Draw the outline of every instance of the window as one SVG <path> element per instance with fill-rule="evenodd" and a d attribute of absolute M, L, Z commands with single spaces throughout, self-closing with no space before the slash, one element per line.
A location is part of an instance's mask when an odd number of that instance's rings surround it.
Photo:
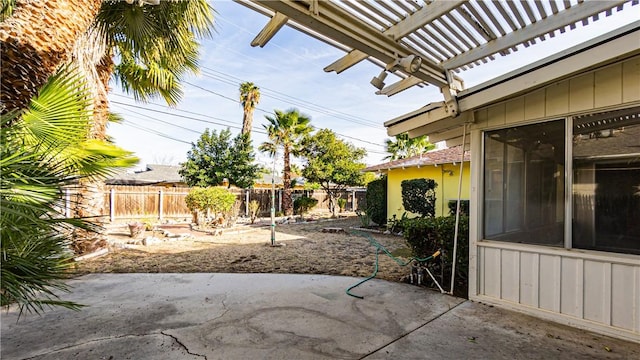
<path fill-rule="evenodd" d="M 572 247 L 624 253 L 640 254 L 640 107 L 613 112 L 576 117 L 573 126 L 573 137 L 572 238 Z"/>
<path fill-rule="evenodd" d="M 486 132 L 484 138 L 484 238 L 513 242 L 559 246 L 563 246 L 564 218 L 564 186 L 565 150 L 564 121 L 553 121 L 544 123 Z"/>
<path fill-rule="evenodd" d="M 571 229 L 570 247 L 619 253 L 640 254 L 640 107 L 578 116 L 569 119 L 484 132 L 484 239 L 553 246 L 564 246 L 565 229 Z M 569 152 L 565 150 L 565 121 L 572 121 L 572 141 L 571 156 L 573 176 L 567 188 L 571 190 L 570 223 L 565 223 L 565 158 L 569 158 Z"/>

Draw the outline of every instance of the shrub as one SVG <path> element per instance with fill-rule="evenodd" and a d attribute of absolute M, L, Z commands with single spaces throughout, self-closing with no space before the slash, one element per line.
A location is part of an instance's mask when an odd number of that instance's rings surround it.
<path fill-rule="evenodd" d="M 209 187 L 207 188 L 195 188 L 191 189 L 185 198 L 186 206 L 193 212 L 197 214 L 201 213 L 205 213 L 208 219 L 212 214 L 215 221 L 220 222 L 220 219 L 225 220 L 232 214 L 229 213 L 236 202 L 236 196 L 226 189 L 219 187 Z"/>
<path fill-rule="evenodd" d="M 337 200 L 337 204 L 341 213 L 342 212 L 346 209 L 345 208 L 347 203 L 347 199 L 342 198 L 338 198 Z"/>
<path fill-rule="evenodd" d="M 318 201 L 317 199 L 309 197 L 304 196 L 296 199 L 295 198 L 294 205 L 294 212 L 297 214 L 302 215 L 306 213 L 310 210 L 317 205 Z"/>
<path fill-rule="evenodd" d="M 387 219 L 387 177 L 384 176 L 379 179 L 374 180 L 367 184 L 367 189 L 365 198 L 367 206 L 365 211 L 372 221 L 381 226 L 385 224 Z"/>
<path fill-rule="evenodd" d="M 256 219 L 260 208 L 260 204 L 258 201 L 254 200 L 253 200 L 249 202 L 249 207 L 250 219 L 252 224 L 254 223 Z"/>
<path fill-rule="evenodd" d="M 423 217 L 435 217 L 435 204 L 436 200 L 435 189 L 437 187 L 437 183 L 432 179 L 420 178 L 422 179 L 417 179 L 405 180 L 401 182 L 403 206 L 405 210 L 419 215 Z"/>
<path fill-rule="evenodd" d="M 412 249 L 414 256 L 422 258 L 429 256 L 439 249 L 441 250 L 441 257 L 436 263 L 435 272 L 440 275 L 433 274 L 442 280 L 441 284 L 445 289 L 449 286 L 451 279 L 452 262 L 455 228 L 455 216 L 433 217 L 407 219 L 401 222 L 404 230 L 403 235 Z M 468 217 L 461 216 L 459 226 L 456 271 L 456 286 L 455 295 L 465 297 L 468 293 L 468 274 L 469 224 Z"/>
<path fill-rule="evenodd" d="M 461 215 L 469 216 L 469 200 L 461 200 L 460 203 L 460 209 Z M 455 216 L 456 212 L 457 204 L 457 200 L 450 200 L 448 203 L 449 213 L 451 216 Z"/>

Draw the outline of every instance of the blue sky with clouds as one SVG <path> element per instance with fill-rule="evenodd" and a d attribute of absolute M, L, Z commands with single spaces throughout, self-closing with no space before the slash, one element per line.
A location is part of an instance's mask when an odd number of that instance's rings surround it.
<path fill-rule="evenodd" d="M 364 61 L 338 75 L 324 72 L 323 68 L 343 56 L 343 52 L 311 37 L 285 26 L 274 37 L 264 48 L 251 48 L 250 43 L 270 19 L 231 1 L 211 1 L 217 13 L 214 37 L 202 41 L 200 65 L 202 69 L 200 74 L 186 78 L 184 98 L 175 110 L 167 108 L 160 99 L 145 104 L 139 103 L 121 92 L 117 84 L 112 84 L 113 91 L 110 96 L 112 111 L 119 114 L 126 120 L 121 124 L 111 124 L 108 132 L 118 145 L 135 153 L 141 159 L 138 169 L 152 163 L 177 164 L 185 160 L 187 152 L 206 128 L 220 130 L 229 127 L 234 134 L 238 133 L 242 124 L 242 108 L 237 100 L 239 96 L 238 86 L 243 81 L 251 81 L 261 88 L 261 100 L 254 114 L 254 129 L 252 137 L 255 146 L 266 140 L 262 125 L 266 123 L 265 117 L 275 109 L 286 110 L 294 107 L 311 117 L 313 125 L 318 128 L 330 128 L 354 145 L 366 148 L 369 154 L 365 161 L 369 165 L 380 163 L 385 155 L 384 142 L 388 137 L 382 124 L 387 120 L 414 110 L 429 103 L 442 100 L 438 89 L 431 86 L 412 88 L 391 97 L 376 95 L 374 87 L 368 83 L 381 70 L 370 62 Z M 598 21 L 588 26 L 588 36 L 583 32 L 569 31 L 564 35 L 539 43 L 510 56 L 459 74 L 469 87 L 495 76 L 551 54 L 559 49 L 566 48 L 639 18 L 634 9 Z M 258 161 L 269 165 L 272 161 L 265 155 L 258 153 Z M 391 74 L 386 83 L 392 83 Z"/>

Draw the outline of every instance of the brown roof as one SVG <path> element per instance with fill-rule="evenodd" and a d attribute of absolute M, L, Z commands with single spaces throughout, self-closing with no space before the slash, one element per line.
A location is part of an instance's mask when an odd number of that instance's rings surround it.
<path fill-rule="evenodd" d="M 461 146 L 439 150 L 432 151 L 418 155 L 403 159 L 396 160 L 368 167 L 362 170 L 365 172 L 371 172 L 401 168 L 445 164 L 459 162 L 461 157 L 460 150 L 461 152 Z M 470 161 L 470 152 L 465 150 L 464 159 L 465 162 Z"/>

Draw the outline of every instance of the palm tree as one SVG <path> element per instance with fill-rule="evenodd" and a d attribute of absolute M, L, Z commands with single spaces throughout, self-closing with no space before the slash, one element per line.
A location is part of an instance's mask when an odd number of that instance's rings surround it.
<path fill-rule="evenodd" d="M 70 51 L 77 39 L 90 27 L 102 5 L 102 0 L 81 1 L 73 0 L 45 1 L 24 1 L 8 0 L 2 10 L 2 22 L 0 26 L 1 68 L 0 113 L 5 114 L 17 110 L 25 109 L 33 97 L 62 64 L 68 61 Z"/>
<path fill-rule="evenodd" d="M 199 45 L 196 36 L 209 36 L 213 22 L 213 12 L 206 0 L 180 1 L 165 1 L 153 6 L 141 2 L 109 0 L 94 0 L 90 3 L 67 0 L 47 2 L 19 2 L 8 0 L 9 5 L 2 8 L 3 22 L 0 26 L 0 44 L 2 48 L 2 114 L 23 109 L 49 76 L 53 74 L 60 65 L 71 60 L 82 70 L 89 81 L 93 96 L 93 125 L 89 132 L 94 139 L 105 139 L 109 115 L 107 95 L 109 79 L 114 75 L 125 91 L 132 93 L 137 100 L 144 100 L 160 96 L 171 105 L 175 105 L 182 95 L 180 80 L 188 72 L 196 72 Z M 81 190 L 81 200 L 75 210 L 78 217 L 91 217 L 100 222 L 103 206 L 101 181 L 85 182 Z M 103 237 L 88 233 L 79 235 L 90 237 L 86 242 L 92 245 L 88 249 L 104 242 Z M 114 54 L 121 61 L 114 65 Z"/>
<path fill-rule="evenodd" d="M 243 117 L 242 134 L 249 134 L 249 138 L 252 128 L 253 116 L 253 112 L 260 100 L 260 89 L 255 85 L 251 82 L 244 82 L 240 84 L 239 92 L 240 90 L 240 100 L 243 107 Z"/>
<path fill-rule="evenodd" d="M 1 115 L 0 170 L 2 174 L 0 190 L 0 246 L 2 257 L 0 264 L 2 282 L 0 286 L 0 306 L 17 303 L 21 310 L 40 312 L 47 306 L 61 306 L 77 309 L 79 304 L 60 300 L 55 290 L 69 290 L 63 281 L 73 269 L 72 254 L 68 250 L 71 232 L 79 228 L 89 231 L 98 231 L 93 224 L 82 219 L 66 218 L 59 214 L 59 209 L 64 206 L 62 194 L 63 187 L 75 186 L 78 179 L 105 176 L 118 167 L 128 167 L 137 161 L 131 154 L 106 142 L 87 138 L 91 119 L 90 100 L 81 77 L 65 68 L 51 78 L 23 112 L 14 111 Z"/>
<path fill-rule="evenodd" d="M 391 154 L 383 159 L 392 161 L 406 158 L 418 155 L 426 152 L 435 148 L 435 145 L 431 144 L 426 136 L 421 136 L 410 139 L 408 133 L 403 133 L 395 136 L 395 139 L 386 139 L 386 146 L 387 152 Z"/>
<path fill-rule="evenodd" d="M 283 174 L 283 196 L 282 203 L 285 215 L 293 215 L 293 204 L 291 194 L 291 155 L 296 155 L 300 153 L 302 139 L 310 133 L 312 129 L 310 125 L 310 118 L 305 115 L 299 113 L 298 109 L 291 109 L 286 112 L 275 110 L 275 116 L 265 116 L 269 124 L 263 125 L 267 132 L 270 141 L 262 143 L 259 147 L 260 150 L 274 156 L 279 149 L 282 148 L 284 165 Z"/>

